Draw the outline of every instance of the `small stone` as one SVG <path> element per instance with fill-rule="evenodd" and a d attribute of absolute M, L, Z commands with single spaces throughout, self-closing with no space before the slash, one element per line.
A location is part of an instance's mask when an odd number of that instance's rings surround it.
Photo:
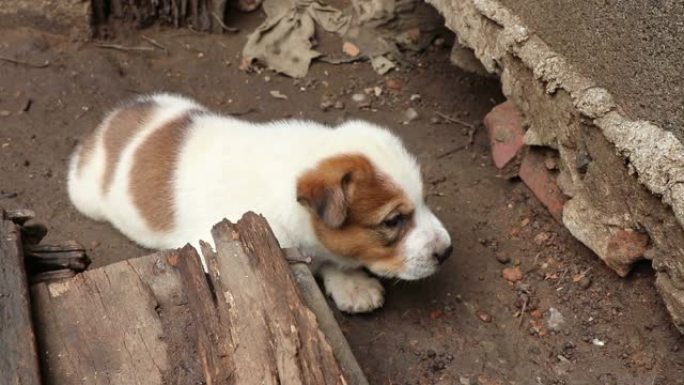
<path fill-rule="evenodd" d="M 590 277 L 584 276 L 578 282 L 579 287 L 584 290 L 588 289 L 591 285 L 592 281 Z"/>
<path fill-rule="evenodd" d="M 551 237 L 550 233 L 546 232 L 540 232 L 534 237 L 534 241 L 537 245 L 541 245 L 547 242 Z"/>
<path fill-rule="evenodd" d="M 558 165 L 556 159 L 552 158 L 553 157 L 549 157 L 545 159 L 544 164 L 548 171 L 549 170 L 554 170 L 558 169 Z"/>
<path fill-rule="evenodd" d="M 543 317 L 543 313 L 538 309 L 536 309 L 531 312 L 530 313 L 531 317 L 535 319 L 540 319 Z"/>
<path fill-rule="evenodd" d="M 547 321 L 547 325 L 549 329 L 555 331 L 559 331 L 562 327 L 565 322 L 564 316 L 557 309 L 553 307 L 549 309 L 549 317 Z"/>
<path fill-rule="evenodd" d="M 503 269 L 502 272 L 502 277 L 506 280 L 513 283 L 519 281 L 523 279 L 523 274 L 520 268 L 521 267 L 515 266 L 517 267 L 512 267 Z"/>
<path fill-rule="evenodd" d="M 444 46 L 445 42 L 445 39 L 441 37 L 438 38 L 437 38 L 433 41 L 433 45 L 436 47 L 440 47 Z"/>
<path fill-rule="evenodd" d="M 336 109 L 341 110 L 345 108 L 345 104 L 341 101 L 336 101 L 333 107 Z"/>
<path fill-rule="evenodd" d="M 334 103 L 330 100 L 326 98 L 326 99 L 323 100 L 320 105 L 321 110 L 326 111 L 333 107 Z"/>
<path fill-rule="evenodd" d="M 432 358 L 434 358 L 436 356 L 436 352 L 432 349 L 428 349 L 426 353 L 427 357 Z"/>
<path fill-rule="evenodd" d="M 346 54 L 351 57 L 357 57 L 360 53 L 360 49 L 354 44 L 350 42 L 344 42 L 342 46 L 342 51 Z"/>
<path fill-rule="evenodd" d="M 595 338 L 591 341 L 593 345 L 601 347 L 605 346 L 605 341 L 600 340 L 600 339 Z"/>
<path fill-rule="evenodd" d="M 421 95 L 419 94 L 412 94 L 410 97 L 410 101 L 412 101 L 412 102 L 421 100 Z"/>
<path fill-rule="evenodd" d="M 402 87 L 400 81 L 396 79 L 390 78 L 391 79 L 387 79 L 385 83 L 388 89 L 395 91 L 397 91 L 401 90 Z"/>
<path fill-rule="evenodd" d="M 490 323 L 492 320 L 492 316 L 486 312 L 482 311 L 483 310 L 478 310 L 476 313 L 477 317 L 483 322 L 486 323 Z"/>
<path fill-rule="evenodd" d="M 417 120 L 419 117 L 419 115 L 417 111 L 413 108 L 409 108 L 404 112 L 405 122 L 411 122 Z"/>
<path fill-rule="evenodd" d="M 269 92 L 272 97 L 278 99 L 286 100 L 288 99 L 287 95 L 281 93 L 281 92 L 277 90 L 273 90 Z"/>
<path fill-rule="evenodd" d="M 5 110 L 0 110 L 0 116 L 2 117 L 6 117 L 11 115 L 11 111 Z"/>
<path fill-rule="evenodd" d="M 441 122 L 441 120 L 437 117 L 431 117 L 430 120 L 430 124 L 437 125 L 435 124 L 440 124 Z"/>
<path fill-rule="evenodd" d="M 352 100 L 358 103 L 360 103 L 366 101 L 367 99 L 366 95 L 363 93 L 356 93 L 352 95 Z"/>
<path fill-rule="evenodd" d="M 373 87 L 373 93 L 375 97 L 378 97 L 382 95 L 383 91 L 381 87 L 375 86 L 377 87 Z"/>
<path fill-rule="evenodd" d="M 499 263 L 504 264 L 508 264 L 511 260 L 511 259 L 508 255 L 497 253 L 496 255 L 496 259 Z"/>

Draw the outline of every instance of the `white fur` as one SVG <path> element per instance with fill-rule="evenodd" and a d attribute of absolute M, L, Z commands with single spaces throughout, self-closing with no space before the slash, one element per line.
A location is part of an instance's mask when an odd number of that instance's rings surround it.
<path fill-rule="evenodd" d="M 128 191 L 128 178 L 134 154 L 144 139 L 163 123 L 198 105 L 192 101 L 176 96 L 163 94 L 150 97 L 162 106 L 156 109 L 152 118 L 124 149 L 116 169 L 110 192 L 103 196 L 101 185 L 104 169 L 104 151 L 100 140 L 93 155 L 80 174 L 75 172 L 79 154 L 78 149 L 71 160 L 67 191 L 73 203 L 82 213 L 96 220 L 108 220 L 123 233 L 141 245 L 156 249 L 176 248 L 188 243 L 197 244 L 200 239 L 210 241 L 210 228 L 224 217 L 235 222 L 249 209 L 266 217 L 282 247 L 297 247 L 305 255 L 313 257 L 319 265 L 322 261 L 334 261 L 336 265 L 352 268 L 359 267 L 359 263 L 331 254 L 319 241 L 314 233 L 309 213 L 296 201 L 296 178 L 325 158 L 341 154 L 359 153 L 364 155 L 399 187 L 414 204 L 416 225 L 409 233 L 404 244 L 404 269 L 397 276 L 404 279 L 419 279 L 434 273 L 438 265 L 433 255 L 442 252 L 451 242 L 448 233 L 423 201 L 421 176 L 418 164 L 395 135 L 384 129 L 364 121 L 350 121 L 334 129 L 313 122 L 293 120 L 260 124 L 247 122 L 232 117 L 206 114 L 196 116 L 180 151 L 179 165 L 175 173 L 174 209 L 176 227 L 170 232 L 157 232 L 150 229 L 133 203 Z M 359 271 L 347 272 L 349 281 L 339 280 L 344 272 L 321 269 L 327 289 L 341 308 L 348 311 L 369 311 L 382 305 L 382 293 L 369 277 L 359 278 Z M 362 282 L 360 290 L 348 289 L 352 282 Z M 389 272 L 375 271 L 382 276 Z"/>

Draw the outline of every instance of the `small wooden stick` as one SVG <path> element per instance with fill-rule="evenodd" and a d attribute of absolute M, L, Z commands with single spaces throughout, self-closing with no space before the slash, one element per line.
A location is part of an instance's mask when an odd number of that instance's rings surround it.
<path fill-rule="evenodd" d="M 467 147 L 471 144 L 467 144 L 465 145 L 461 145 L 446 151 L 436 156 L 436 159 L 440 159 L 446 157 L 464 149 L 469 148 Z"/>
<path fill-rule="evenodd" d="M 44 68 L 49 66 L 51 64 L 50 63 L 47 59 L 44 63 L 40 64 L 36 64 L 20 60 L 10 58 L 6 57 L 0 57 L 0 61 L 3 61 L 19 65 L 30 66 L 28 67 L 39 68 Z"/>
<path fill-rule="evenodd" d="M 144 35 L 141 35 L 141 38 L 147 41 L 154 46 L 168 52 L 168 49 L 155 40 L 151 38 Z"/>
<path fill-rule="evenodd" d="M 152 51 L 156 49 L 154 47 L 136 46 L 129 47 L 116 44 L 99 43 L 95 43 L 94 46 L 107 49 L 112 49 L 124 51 Z"/>
<path fill-rule="evenodd" d="M 473 129 L 477 128 L 473 124 L 457 119 L 445 114 L 440 112 L 436 112 L 437 115 L 446 120 L 449 122 L 463 126 L 467 128 Z"/>
<path fill-rule="evenodd" d="M 212 15 L 223 29 L 228 32 L 235 33 L 239 32 L 239 29 L 237 28 L 229 27 L 225 25 L 221 19 L 216 13 L 212 12 Z"/>

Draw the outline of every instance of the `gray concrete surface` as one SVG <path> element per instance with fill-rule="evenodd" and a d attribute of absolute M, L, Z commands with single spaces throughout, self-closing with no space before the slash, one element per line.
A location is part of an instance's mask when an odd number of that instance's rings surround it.
<path fill-rule="evenodd" d="M 597 82 L 599 86 L 608 89 L 624 109 L 626 114 L 633 119 L 652 121 L 661 127 L 674 133 L 680 141 L 684 141 L 684 1 L 678 0 L 500 0 L 503 4 L 512 10 L 555 51 L 561 54 L 582 73 Z"/>

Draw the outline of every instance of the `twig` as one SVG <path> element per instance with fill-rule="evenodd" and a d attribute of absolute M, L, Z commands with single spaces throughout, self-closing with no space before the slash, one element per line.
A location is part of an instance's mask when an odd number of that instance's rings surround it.
<path fill-rule="evenodd" d="M 39 64 L 36 64 L 20 60 L 10 58 L 6 57 L 0 57 L 0 61 L 3 61 L 19 65 L 23 65 L 35 68 L 44 68 L 49 66 L 50 64 L 49 60 L 47 60 L 43 63 Z"/>
<path fill-rule="evenodd" d="M 467 147 L 471 144 L 469 142 L 468 144 L 462 145 L 456 147 L 446 151 L 436 156 L 436 159 L 440 159 L 446 157 L 464 149 L 469 148 Z"/>
<path fill-rule="evenodd" d="M 526 312 L 529 300 L 529 295 L 525 295 L 525 300 L 523 303 L 521 311 L 521 314 L 518 327 L 521 327 L 523 323 L 523 321 L 525 317 Z"/>
<path fill-rule="evenodd" d="M 235 116 L 239 116 L 248 114 L 254 112 L 258 111 L 258 109 L 253 107 L 250 107 L 246 109 L 245 110 L 232 112 L 228 112 L 228 115 Z"/>
<path fill-rule="evenodd" d="M 237 28 L 230 27 L 226 26 L 218 15 L 214 12 L 212 12 L 212 15 L 223 29 L 228 32 L 235 33 L 239 32 L 239 29 Z"/>
<path fill-rule="evenodd" d="M 475 130 L 476 126 L 470 123 L 457 119 L 445 114 L 440 112 L 436 112 L 437 115 L 446 120 L 452 123 L 460 125 L 470 129 Z"/>
<path fill-rule="evenodd" d="M 154 47 L 136 46 L 124 46 L 116 44 L 96 43 L 95 46 L 102 48 L 108 49 L 112 49 L 124 51 L 152 51 L 156 49 Z"/>
<path fill-rule="evenodd" d="M 164 46 L 159 43 L 155 40 L 151 38 L 144 35 L 141 35 L 141 38 L 147 41 L 154 46 L 168 52 L 168 49 Z"/>

